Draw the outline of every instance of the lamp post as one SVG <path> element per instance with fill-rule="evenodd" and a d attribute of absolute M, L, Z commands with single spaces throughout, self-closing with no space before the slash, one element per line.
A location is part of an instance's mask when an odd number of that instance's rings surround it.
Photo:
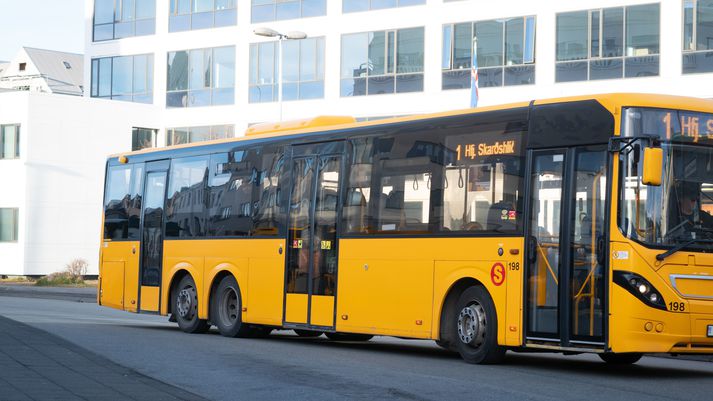
<path fill-rule="evenodd" d="M 254 30 L 255 35 L 267 37 L 278 37 L 278 60 L 277 58 L 278 66 L 278 93 L 279 115 L 279 121 L 282 121 L 282 84 L 283 86 L 282 77 L 282 44 L 284 40 L 297 40 L 304 39 L 307 37 L 306 33 L 298 31 L 291 31 L 284 34 L 266 27 L 261 27 Z"/>

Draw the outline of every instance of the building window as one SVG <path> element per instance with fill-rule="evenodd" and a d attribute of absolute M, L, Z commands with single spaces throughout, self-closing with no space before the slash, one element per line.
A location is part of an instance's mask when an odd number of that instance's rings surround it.
<path fill-rule="evenodd" d="M 251 21 L 252 23 L 301 18 L 321 16 L 326 15 L 326 0 L 252 0 Z"/>
<path fill-rule="evenodd" d="M 18 239 L 18 232 L 19 208 L 0 208 L 0 242 L 16 242 Z"/>
<path fill-rule="evenodd" d="M 342 0 L 344 13 L 383 9 L 390 8 L 401 7 L 425 4 L 425 0 Z"/>
<path fill-rule="evenodd" d="M 281 42 L 283 47 L 282 64 L 282 100 L 286 101 L 293 100 L 318 99 L 324 97 L 324 82 L 325 46 L 323 37 L 298 40 L 291 40 L 279 42 L 274 41 L 250 44 L 250 69 L 249 102 L 253 103 L 277 101 L 278 95 L 278 84 L 276 78 L 278 74 L 277 61 L 278 47 Z"/>
<path fill-rule="evenodd" d="M 16 159 L 20 157 L 20 126 L 16 124 L 11 125 L 0 125 L 0 159 Z"/>
<path fill-rule="evenodd" d="M 535 84 L 535 37 L 536 21 L 534 15 L 514 18 L 443 25 L 442 90 L 469 88 L 471 79 L 472 49 L 473 37 L 477 38 L 477 47 L 479 87 L 493 87 L 531 84 Z"/>
<path fill-rule="evenodd" d="M 236 25 L 237 15 L 236 0 L 170 0 L 169 21 L 169 32 L 193 30 L 217 27 L 232 26 Z"/>
<path fill-rule="evenodd" d="M 167 129 L 167 146 L 190 143 L 212 140 L 230 138 L 234 138 L 234 125 L 216 125 L 212 126 L 189 127 L 173 128 Z"/>
<path fill-rule="evenodd" d="M 94 0 L 94 7 L 93 36 L 93 42 L 137 36 L 151 35 L 155 33 L 155 11 L 156 7 L 155 0 Z"/>
<path fill-rule="evenodd" d="M 156 147 L 156 129 L 146 128 L 132 127 L 132 151 Z"/>
<path fill-rule="evenodd" d="M 26 69 L 26 63 L 22 62 L 24 63 L 19 63 L 18 69 L 20 70 L 18 71 L 25 71 Z"/>
<path fill-rule="evenodd" d="M 713 72 L 713 0 L 684 0 L 683 5 L 684 9 L 683 44 L 682 69 L 684 74 Z"/>
<path fill-rule="evenodd" d="M 423 91 L 424 41 L 424 27 L 360 33 L 342 35 L 341 46 L 341 80 L 340 91 L 341 97 L 413 92 Z"/>
<path fill-rule="evenodd" d="M 103 98 L 141 103 L 153 103 L 153 54 L 131 56 L 111 57 L 92 59 L 91 82 L 91 97 Z"/>
<path fill-rule="evenodd" d="M 168 65 L 166 107 L 191 107 L 234 104 L 235 60 L 235 46 L 226 47 L 177 51 L 168 53 Z"/>
<path fill-rule="evenodd" d="M 557 15 L 556 30 L 557 41 L 556 48 L 556 82 L 563 82 L 655 76 L 659 75 L 660 15 L 660 4 L 650 4 L 562 13 Z"/>

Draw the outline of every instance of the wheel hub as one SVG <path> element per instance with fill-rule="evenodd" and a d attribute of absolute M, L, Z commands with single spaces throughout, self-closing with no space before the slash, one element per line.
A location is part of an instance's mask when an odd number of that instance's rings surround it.
<path fill-rule="evenodd" d="M 221 320 L 227 323 L 232 324 L 238 320 L 238 301 L 237 292 L 232 288 L 227 288 L 223 293 L 221 299 L 221 306 L 220 310 Z"/>
<path fill-rule="evenodd" d="M 194 298 L 193 294 L 194 290 L 191 288 L 187 288 L 180 291 L 177 298 L 177 309 L 180 316 L 185 319 L 190 319 L 192 316 L 193 298 Z"/>
<path fill-rule="evenodd" d="M 481 305 L 477 303 L 474 303 L 463 308 L 460 312 L 458 318 L 458 334 L 460 341 L 475 348 L 476 348 L 483 344 L 486 330 L 486 317 L 485 312 Z"/>

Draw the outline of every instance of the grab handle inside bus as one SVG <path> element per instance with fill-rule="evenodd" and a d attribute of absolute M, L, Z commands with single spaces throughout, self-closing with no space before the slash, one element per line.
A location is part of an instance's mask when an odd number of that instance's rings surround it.
<path fill-rule="evenodd" d="M 644 147 L 643 159 L 642 180 L 644 185 L 657 186 L 661 186 L 663 152 L 662 148 L 658 147 Z"/>

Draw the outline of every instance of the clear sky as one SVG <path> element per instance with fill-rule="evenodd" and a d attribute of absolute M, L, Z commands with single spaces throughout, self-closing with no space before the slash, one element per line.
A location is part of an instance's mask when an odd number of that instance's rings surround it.
<path fill-rule="evenodd" d="M 12 59 L 20 48 L 24 46 L 79 53 L 84 53 L 84 0 L 0 0 L 0 60 L 5 61 Z"/>

